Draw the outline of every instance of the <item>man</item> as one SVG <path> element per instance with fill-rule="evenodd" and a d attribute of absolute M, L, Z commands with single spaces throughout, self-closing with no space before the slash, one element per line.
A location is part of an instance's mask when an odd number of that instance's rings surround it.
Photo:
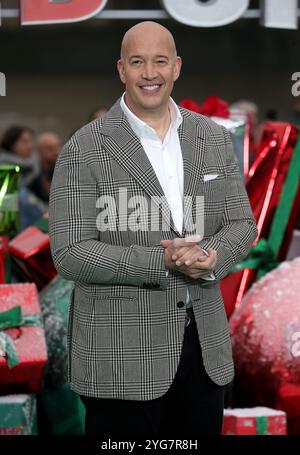
<path fill-rule="evenodd" d="M 79 394 L 86 407 L 86 433 L 102 435 L 193 436 L 220 433 L 223 413 L 224 387 L 232 381 L 234 373 L 230 337 L 219 281 L 228 274 L 233 264 L 246 256 L 257 234 L 257 230 L 237 163 L 233 153 L 229 133 L 209 119 L 177 106 L 170 96 L 181 69 L 181 59 L 177 54 L 173 37 L 167 29 L 154 22 L 142 22 L 129 29 L 123 38 L 120 59 L 117 65 L 120 77 L 126 88 L 125 92 L 103 118 L 96 120 L 77 131 L 65 146 L 56 165 L 50 199 L 50 234 L 53 259 L 59 274 L 76 282 L 71 304 L 68 335 L 69 357 L 68 377 L 73 390 Z M 197 218 L 196 201 L 200 203 L 204 196 L 204 230 L 193 227 L 189 214 Z M 138 217 L 132 210 L 127 217 L 124 207 L 137 208 Z M 184 200 L 192 201 L 185 211 Z"/>
<path fill-rule="evenodd" d="M 43 133 L 38 136 L 36 144 L 38 154 L 40 162 L 41 172 L 37 179 L 33 182 L 32 189 L 36 195 L 46 203 L 48 203 L 49 199 L 50 187 L 55 166 L 56 161 L 61 150 L 61 140 L 59 136 L 54 132 L 49 131 Z"/>

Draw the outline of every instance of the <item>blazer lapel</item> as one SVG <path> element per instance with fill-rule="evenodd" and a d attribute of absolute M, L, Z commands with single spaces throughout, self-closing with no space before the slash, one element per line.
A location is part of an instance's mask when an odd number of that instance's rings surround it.
<path fill-rule="evenodd" d="M 184 172 L 184 220 L 188 220 L 190 215 L 189 208 L 193 207 L 187 203 L 191 200 L 194 210 L 201 175 L 203 174 L 203 166 L 206 138 L 205 129 L 202 127 L 200 122 L 194 120 L 193 115 L 187 110 L 179 107 L 183 118 L 183 120 L 178 130 L 182 153 Z M 182 236 L 185 236 L 188 227 L 185 222 L 184 225 Z"/>

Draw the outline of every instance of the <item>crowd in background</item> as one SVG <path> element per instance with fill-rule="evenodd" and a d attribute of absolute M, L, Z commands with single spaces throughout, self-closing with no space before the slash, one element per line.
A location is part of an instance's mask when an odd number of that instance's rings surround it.
<path fill-rule="evenodd" d="M 34 223 L 47 213 L 51 183 L 56 161 L 62 147 L 62 143 L 61 139 L 57 133 L 53 131 L 46 131 L 36 136 L 33 130 L 26 126 L 13 125 L 4 132 L 0 140 L 0 166 L 5 165 L 12 165 L 19 166 L 20 170 L 19 179 L 19 194 L 20 228 L 21 231 Z M 88 121 L 91 121 L 105 114 L 107 108 L 100 106 L 89 115 Z"/>

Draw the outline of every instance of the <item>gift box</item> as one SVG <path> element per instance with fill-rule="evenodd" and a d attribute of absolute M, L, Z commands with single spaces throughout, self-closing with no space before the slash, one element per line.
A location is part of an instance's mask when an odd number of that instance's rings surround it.
<path fill-rule="evenodd" d="M 34 282 L 39 289 L 43 288 L 57 273 L 54 266 L 51 255 L 49 234 L 42 231 L 38 226 L 30 226 L 23 231 L 9 242 L 9 251 L 11 255 L 12 263 L 17 274 L 22 280 Z"/>
<path fill-rule="evenodd" d="M 0 235 L 9 235 L 10 238 L 17 234 L 19 231 L 20 220 L 19 219 L 19 211 L 18 188 L 20 167 L 12 165 L 1 165 L 0 168 Z"/>
<path fill-rule="evenodd" d="M 0 396 L 0 436 L 9 435 L 37 435 L 37 424 L 36 403 L 36 399 L 34 395 L 18 394 L 12 395 Z"/>
<path fill-rule="evenodd" d="M 11 282 L 10 261 L 8 247 L 8 236 L 4 235 L 0 237 L 0 284 L 9 283 Z"/>
<path fill-rule="evenodd" d="M 246 115 L 242 112 L 230 111 L 230 116 L 227 118 L 223 118 L 212 116 L 211 118 L 217 123 L 223 126 L 230 132 L 234 151 L 238 159 L 241 175 L 244 179 L 248 175 L 249 169 L 249 154 L 250 134 L 250 130 Z"/>
<path fill-rule="evenodd" d="M 256 407 L 252 408 L 247 408 L 225 409 L 224 412 L 222 434 L 225 435 L 286 435 L 286 416 L 285 412 L 265 407 Z"/>
<path fill-rule="evenodd" d="M 48 355 L 48 361 L 44 377 L 46 386 L 52 386 L 56 387 L 63 384 L 67 378 L 67 330 L 69 307 L 72 293 L 74 286 L 73 282 L 58 275 L 39 293 L 39 300 L 44 323 L 46 340 Z"/>
<path fill-rule="evenodd" d="M 250 128 L 249 122 L 246 114 L 242 112 L 233 109 L 229 109 L 228 103 L 214 95 L 210 95 L 205 99 L 201 105 L 200 105 L 193 100 L 187 99 L 182 100 L 179 105 L 194 112 L 211 117 L 213 121 L 225 127 L 230 132 L 234 151 L 238 159 L 241 175 L 244 177 L 248 175 L 249 167 Z"/>
<path fill-rule="evenodd" d="M 48 353 L 48 361 L 45 373 L 43 389 L 39 397 L 40 403 L 39 410 L 44 422 L 43 433 L 61 435 L 68 434 L 84 434 L 85 413 L 85 409 L 83 404 L 77 395 L 71 389 L 67 379 L 67 329 L 69 309 L 74 283 L 58 275 L 39 293 L 39 299 L 43 316 L 45 327 L 46 340 Z"/>
<path fill-rule="evenodd" d="M 257 156 L 250 169 L 247 178 L 246 187 L 254 217 L 258 228 L 258 235 L 253 244 L 252 250 L 247 258 L 240 264 L 236 264 L 229 275 L 221 281 L 221 289 L 226 310 L 227 316 L 230 317 L 235 309 L 240 305 L 243 296 L 252 283 L 260 278 L 286 258 L 296 223 L 300 204 L 300 188 L 299 184 L 300 172 L 300 145 L 298 129 L 290 124 L 278 122 L 266 122 Z"/>
<path fill-rule="evenodd" d="M 1 394 L 7 393 L 30 392 L 36 393 L 40 391 L 42 383 L 45 366 L 47 359 L 47 352 L 44 331 L 38 299 L 37 287 L 32 283 L 20 284 L 0 285 L 0 390 Z"/>

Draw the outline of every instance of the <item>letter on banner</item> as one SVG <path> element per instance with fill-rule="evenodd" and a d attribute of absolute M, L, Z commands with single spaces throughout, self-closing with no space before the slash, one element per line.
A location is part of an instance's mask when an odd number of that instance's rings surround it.
<path fill-rule="evenodd" d="M 206 2 L 202 2 L 198 0 L 161 0 L 164 7 L 173 18 L 180 22 L 190 26 L 201 27 L 213 27 L 222 26 L 233 22 L 242 16 L 249 6 L 249 0 L 217 0 Z"/>
<path fill-rule="evenodd" d="M 262 18 L 261 22 L 263 26 L 277 28 L 294 29 L 298 29 L 298 0 L 265 0 L 261 3 L 262 11 Z"/>
<path fill-rule="evenodd" d="M 81 21 L 92 17 L 99 13 L 105 6 L 108 0 L 20 0 L 21 16 L 21 25 L 30 25 L 52 23 L 64 23 Z"/>

